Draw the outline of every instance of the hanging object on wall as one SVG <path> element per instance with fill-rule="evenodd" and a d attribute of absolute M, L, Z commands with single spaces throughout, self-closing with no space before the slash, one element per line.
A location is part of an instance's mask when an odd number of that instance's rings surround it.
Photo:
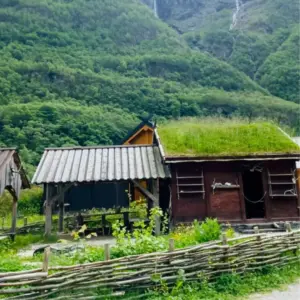
<path fill-rule="evenodd" d="M 213 191 L 213 195 L 214 194 L 216 189 L 233 189 L 240 188 L 240 186 L 237 181 L 234 183 L 229 182 L 225 182 L 224 184 L 221 182 L 216 182 L 216 181 L 215 177 L 214 180 L 211 186 Z"/>
<path fill-rule="evenodd" d="M 248 165 L 250 164 L 243 164 L 243 167 L 251 172 L 263 172 L 263 166 L 260 164 Z"/>

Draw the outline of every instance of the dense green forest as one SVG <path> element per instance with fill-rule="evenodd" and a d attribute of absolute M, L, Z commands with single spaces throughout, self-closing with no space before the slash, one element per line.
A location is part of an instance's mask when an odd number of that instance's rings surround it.
<path fill-rule="evenodd" d="M 188 0 L 184 1 L 176 0 L 157 0 L 158 15 L 179 32 L 183 34 L 187 42 L 191 48 L 206 52 L 230 64 L 246 74 L 273 94 L 287 100 L 299 103 L 300 97 L 299 34 L 300 9 L 298 0 L 238 0 Z M 142 0 L 151 7 L 152 0 Z M 237 1 L 240 6 L 237 11 Z"/>
<path fill-rule="evenodd" d="M 177 118 L 183 116 L 206 116 L 210 115 L 241 116 L 251 119 L 262 117 L 287 125 L 299 131 L 299 106 L 296 102 L 297 92 L 297 64 L 293 63 L 297 54 L 297 36 L 290 36 L 289 27 L 281 28 L 267 40 L 261 35 L 249 32 L 247 38 L 236 31 L 197 31 L 193 33 L 180 34 L 161 19 L 154 16 L 153 10 L 138 0 L 0 0 L 0 146 L 17 146 L 31 172 L 37 163 L 44 148 L 53 146 L 104 144 L 118 143 L 131 127 L 139 122 L 138 117 L 152 113 L 159 119 Z M 285 85 L 285 76 L 290 76 L 290 85 Z M 286 54 L 291 58 L 290 63 L 285 60 Z M 231 39 L 240 41 L 230 45 Z M 273 67 L 275 63 L 281 72 Z"/>

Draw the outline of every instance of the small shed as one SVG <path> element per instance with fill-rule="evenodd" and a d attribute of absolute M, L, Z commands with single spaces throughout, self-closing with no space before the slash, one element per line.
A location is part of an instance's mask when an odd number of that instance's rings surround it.
<path fill-rule="evenodd" d="M 15 148 L 0 148 L 0 194 L 1 196 L 5 189 L 11 194 L 13 198 L 12 219 L 11 233 L 14 234 L 16 230 L 17 210 L 17 204 L 21 189 L 30 188 L 30 184 L 28 179 L 22 166 L 20 158 Z"/>
<path fill-rule="evenodd" d="M 287 134 L 275 125 L 263 122 L 251 123 L 223 120 L 219 121 L 184 120 L 180 121 L 172 121 L 158 128 L 156 138 L 163 154 L 164 162 L 169 165 L 172 177 L 171 188 L 171 207 L 173 223 L 184 222 L 190 222 L 195 219 L 202 220 L 208 217 L 215 217 L 224 222 L 235 222 L 239 223 L 293 220 L 300 221 L 300 210 L 298 178 L 296 172 L 296 163 L 300 158 L 300 149 Z"/>
<path fill-rule="evenodd" d="M 31 183 L 43 184 L 46 192 L 45 213 L 46 211 L 46 234 L 51 233 L 52 223 L 52 214 L 53 206 L 56 201 L 59 203 L 59 230 L 61 231 L 63 227 L 64 207 L 65 196 L 68 191 L 75 186 L 84 187 L 90 191 L 86 197 L 75 199 L 84 203 L 98 203 L 100 207 L 108 201 L 109 206 L 112 207 L 117 204 L 110 199 L 118 199 L 118 194 L 115 198 L 96 192 L 102 184 L 115 182 L 117 188 L 116 193 L 125 194 L 125 190 L 131 184 L 135 187 L 155 206 L 159 206 L 159 179 L 165 179 L 170 177 L 168 169 L 162 162 L 162 158 L 158 147 L 153 145 L 123 145 L 125 146 L 87 147 L 47 148 L 44 153 Z M 138 180 L 145 180 L 150 183 L 148 189 L 142 186 Z M 123 191 L 120 190 L 120 183 L 124 183 L 123 187 Z"/>

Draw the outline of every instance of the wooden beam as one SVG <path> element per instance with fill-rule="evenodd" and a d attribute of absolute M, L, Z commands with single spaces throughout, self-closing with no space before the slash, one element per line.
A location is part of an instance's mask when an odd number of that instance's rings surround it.
<path fill-rule="evenodd" d="M 136 188 L 146 197 L 151 200 L 155 203 L 159 203 L 159 199 L 154 195 L 142 186 L 138 181 L 134 180 L 132 180 L 133 183 Z"/>
<path fill-rule="evenodd" d="M 18 199 L 17 195 L 15 191 L 12 187 L 8 187 L 7 189 L 12 196 L 13 197 L 12 212 L 12 217 L 11 230 L 11 234 L 14 235 L 16 234 L 17 224 L 17 211 Z"/>
<path fill-rule="evenodd" d="M 51 234 L 52 228 L 52 206 L 55 201 L 60 200 L 61 202 L 61 197 L 63 197 L 66 191 L 71 188 L 74 184 L 69 184 L 64 186 L 60 185 L 58 187 L 58 192 L 57 194 L 53 196 L 52 192 L 53 190 L 53 186 L 49 184 L 45 184 L 46 191 L 45 212 L 45 236 L 47 236 Z M 60 220 L 63 227 L 63 211 L 61 210 L 60 209 L 60 214 L 62 214 L 62 221 L 60 218 Z M 64 206 L 63 209 L 64 210 Z"/>
<path fill-rule="evenodd" d="M 64 209 L 65 211 L 64 202 L 64 197 L 65 193 L 63 192 L 62 191 L 62 186 L 59 186 L 58 189 L 58 193 L 60 193 L 59 206 L 59 224 L 58 228 L 59 232 L 63 232 L 64 230 Z"/>
<path fill-rule="evenodd" d="M 153 202 L 153 207 L 159 207 L 159 179 L 154 179 L 152 180 L 152 184 L 153 196 L 154 196 L 156 200 L 154 201 Z M 156 216 L 155 221 L 155 234 L 156 236 L 160 235 L 161 224 L 161 220 L 160 216 Z"/>
<path fill-rule="evenodd" d="M 67 185 L 62 188 L 59 191 L 57 195 L 53 196 L 50 193 L 51 201 L 53 203 L 59 199 L 61 195 L 61 194 L 65 194 L 65 192 L 67 192 L 73 185 L 74 184 L 69 184 Z"/>
<path fill-rule="evenodd" d="M 45 209 L 45 236 L 49 236 L 51 234 L 52 228 L 52 200 L 51 195 L 52 187 L 50 184 L 46 184 L 45 186 L 46 190 L 46 194 Z"/>

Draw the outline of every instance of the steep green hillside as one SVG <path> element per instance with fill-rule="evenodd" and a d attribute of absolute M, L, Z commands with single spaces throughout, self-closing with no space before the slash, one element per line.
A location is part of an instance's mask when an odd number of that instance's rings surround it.
<path fill-rule="evenodd" d="M 46 147 L 57 146 L 83 145 L 108 144 L 119 143 L 130 129 L 139 121 L 128 112 L 108 106 L 95 106 L 85 107 L 73 102 L 65 104 L 53 103 L 49 102 L 39 103 L 32 102 L 27 104 L 12 104 L 4 106 L 0 106 L 0 147 L 15 145 L 19 146 L 22 157 L 28 164 L 37 165 L 41 154 Z"/>
<path fill-rule="evenodd" d="M 299 1 L 295 0 L 264 0 L 191 0 L 183 1 L 157 0 L 158 15 L 167 22 L 180 33 L 185 33 L 184 37 L 191 48 L 207 52 L 218 58 L 227 62 L 253 79 L 261 77 L 256 74 L 267 59 L 269 67 L 279 70 L 279 74 L 294 74 L 296 66 L 299 66 L 299 43 L 290 43 L 291 51 L 297 51 L 298 55 L 282 57 L 280 64 L 282 68 L 272 64 L 274 59 L 268 60 L 289 37 L 295 25 L 299 23 L 300 16 Z M 280 75 L 280 79 L 272 79 L 281 83 L 276 89 L 258 79 L 258 83 L 269 89 L 270 92 L 285 99 L 299 103 L 300 99 L 297 90 L 299 86 L 290 80 L 288 75 L 286 80 Z M 292 84 L 291 89 L 285 87 Z"/>
<path fill-rule="evenodd" d="M 19 146 L 27 162 L 35 165 L 44 147 L 50 146 L 100 144 L 116 143 L 137 120 L 137 115 L 155 114 L 159 118 L 168 118 L 182 116 L 204 116 L 214 114 L 229 116 L 241 115 L 250 118 L 259 117 L 270 118 L 297 128 L 299 117 L 298 105 L 271 96 L 267 90 L 228 63 L 204 53 L 190 48 L 183 37 L 154 15 L 152 10 L 138 0 L 0 0 L 0 144 L 7 146 Z"/>
<path fill-rule="evenodd" d="M 279 97 L 285 98 L 285 97 L 289 100 L 295 101 L 300 100 L 299 96 L 300 94 L 300 64 L 295 62 L 299 61 L 300 55 L 299 51 L 300 39 L 300 34 L 298 26 L 290 36 L 277 51 L 271 54 L 265 61 L 258 71 L 256 75 L 257 80 L 261 85 L 265 87 L 273 94 Z"/>

